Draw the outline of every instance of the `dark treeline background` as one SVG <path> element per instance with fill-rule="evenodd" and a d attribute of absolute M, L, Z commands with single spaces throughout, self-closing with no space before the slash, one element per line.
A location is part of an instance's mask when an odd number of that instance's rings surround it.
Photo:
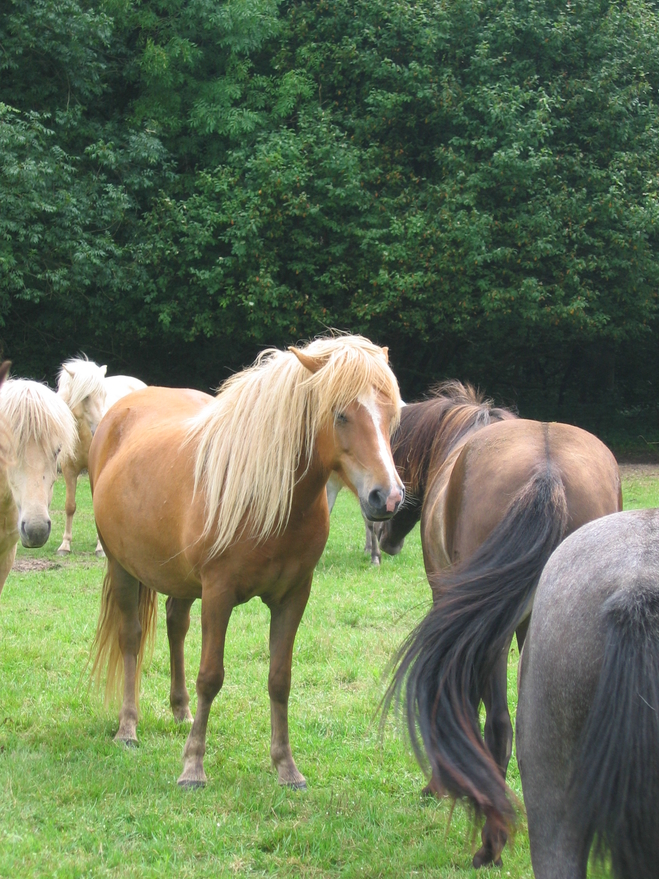
<path fill-rule="evenodd" d="M 620 445 L 659 441 L 659 350 L 656 344 L 659 280 L 659 10 L 654 2 L 587 0 L 298 0 L 5 0 L 0 9 L 0 338 L 18 373 L 52 381 L 62 359 L 80 352 L 151 382 L 211 388 L 267 345 L 284 346 L 334 327 L 365 334 L 388 347 L 405 396 L 412 399 L 444 376 L 469 379 L 525 415 L 576 421 Z"/>

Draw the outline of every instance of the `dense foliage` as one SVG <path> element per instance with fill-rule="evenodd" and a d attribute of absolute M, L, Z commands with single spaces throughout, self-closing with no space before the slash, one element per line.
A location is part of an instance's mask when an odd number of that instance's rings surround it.
<path fill-rule="evenodd" d="M 477 381 L 528 411 L 560 416 L 577 404 L 656 407 L 659 360 L 654 344 L 659 286 L 659 103 L 659 12 L 653 2 L 518 0 L 229 0 L 11 0 L 0 11 L 0 305 L 5 349 L 23 373 L 50 375 L 61 358 L 78 350 L 154 381 L 211 385 L 267 344 L 285 345 L 334 325 L 388 343 L 406 395 L 417 393 L 448 373 Z"/>

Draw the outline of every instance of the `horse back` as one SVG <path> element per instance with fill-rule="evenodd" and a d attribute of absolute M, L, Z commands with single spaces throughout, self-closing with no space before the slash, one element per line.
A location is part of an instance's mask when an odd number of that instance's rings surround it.
<path fill-rule="evenodd" d="M 185 443 L 190 421 L 213 398 L 193 390 L 149 387 L 119 400 L 103 418 L 94 436 L 89 455 L 89 471 L 96 520 L 100 536 L 107 551 L 121 562 L 127 570 L 144 582 L 149 582 L 148 561 L 156 568 L 178 552 L 181 570 L 172 570 L 172 577 L 188 576 L 189 570 L 180 551 L 189 543 L 189 530 L 195 526 L 197 517 L 192 502 L 194 491 L 194 449 Z"/>
<path fill-rule="evenodd" d="M 209 396 L 193 389 L 179 389 L 151 386 L 132 393 L 129 400 L 125 396 L 110 408 L 101 421 L 92 441 L 89 454 L 89 472 L 92 490 L 96 477 L 116 454 L 125 454 L 127 446 L 134 443 L 138 445 L 143 441 L 147 432 L 179 432 L 184 422 L 195 415 L 213 399 Z"/>

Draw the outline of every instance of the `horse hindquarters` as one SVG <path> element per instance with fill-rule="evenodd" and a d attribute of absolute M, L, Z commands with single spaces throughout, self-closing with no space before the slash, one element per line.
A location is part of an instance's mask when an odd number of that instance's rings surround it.
<path fill-rule="evenodd" d="M 654 582 L 621 589 L 608 598 L 602 608 L 606 623 L 606 639 L 600 677 L 584 729 L 568 794 L 571 823 L 580 841 L 584 861 L 594 840 L 596 857 L 603 859 L 608 851 L 615 879 L 655 879 L 659 869 L 659 590 Z"/>
<path fill-rule="evenodd" d="M 527 610 L 546 560 L 564 536 L 568 515 L 564 487 L 557 469 L 549 465 L 530 479 L 515 498 L 503 519 L 468 559 L 431 579 L 435 600 L 434 606 L 403 647 L 402 657 L 387 697 L 389 703 L 405 688 L 408 727 L 418 759 L 424 750 L 434 773 L 453 796 L 469 798 L 478 813 L 487 816 L 483 847 L 474 859 L 476 865 L 498 860 L 507 829 L 514 819 L 514 810 L 508 799 L 504 776 L 511 747 L 507 742 L 505 765 L 498 765 L 482 739 L 478 713 L 479 702 L 486 693 L 496 667 Z M 416 729 L 417 715 L 422 742 L 418 741 Z"/>

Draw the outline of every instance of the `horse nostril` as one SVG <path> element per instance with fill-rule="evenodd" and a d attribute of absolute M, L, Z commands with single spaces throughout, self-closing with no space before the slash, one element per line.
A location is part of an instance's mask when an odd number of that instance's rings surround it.
<path fill-rule="evenodd" d="M 383 491 L 379 489 L 373 489 L 369 494 L 368 498 L 368 502 L 371 508 L 375 510 L 378 510 L 384 507 L 386 503 L 386 497 Z"/>

